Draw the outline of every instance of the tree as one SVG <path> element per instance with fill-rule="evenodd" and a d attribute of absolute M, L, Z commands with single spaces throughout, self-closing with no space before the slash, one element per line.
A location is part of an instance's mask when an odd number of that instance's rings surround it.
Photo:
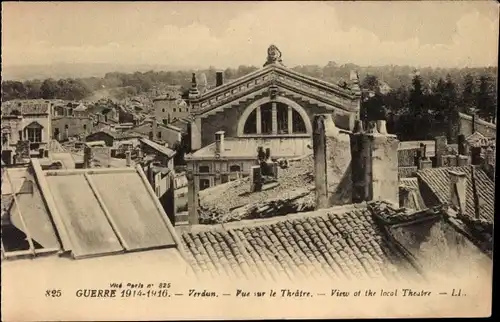
<path fill-rule="evenodd" d="M 363 79 L 362 84 L 361 88 L 366 89 L 373 91 L 378 91 L 379 89 L 380 83 L 378 77 L 374 75 L 368 75 Z"/>
<path fill-rule="evenodd" d="M 497 106 L 495 98 L 495 94 L 492 81 L 488 75 L 482 75 L 479 80 L 479 86 L 477 94 L 477 108 L 479 116 L 489 121 L 495 121 L 496 112 Z"/>
<path fill-rule="evenodd" d="M 464 78 L 463 85 L 463 89 L 461 97 L 461 101 L 463 105 L 459 108 L 461 112 L 472 113 L 474 108 L 476 107 L 475 86 L 474 80 L 473 76 L 469 73 L 467 73 Z"/>
<path fill-rule="evenodd" d="M 443 102 L 443 107 L 448 125 L 448 141 L 455 141 L 454 132 L 454 128 L 458 125 L 456 124 L 458 115 L 457 104 L 457 99 L 456 86 L 453 81 L 450 75 L 448 73 L 446 80 L 444 89 Z"/>
<path fill-rule="evenodd" d="M 58 93 L 58 86 L 57 82 L 53 79 L 49 78 L 49 79 L 44 80 L 41 86 L 41 90 L 42 98 L 47 99 L 51 99 L 55 98 Z"/>
<path fill-rule="evenodd" d="M 413 78 L 412 83 L 412 87 L 410 91 L 409 104 L 410 110 L 410 114 L 413 119 L 413 132 L 411 136 L 415 135 L 417 137 L 422 134 L 419 130 L 423 128 L 424 108 L 424 100 L 422 86 L 422 80 L 419 74 L 416 74 Z"/>

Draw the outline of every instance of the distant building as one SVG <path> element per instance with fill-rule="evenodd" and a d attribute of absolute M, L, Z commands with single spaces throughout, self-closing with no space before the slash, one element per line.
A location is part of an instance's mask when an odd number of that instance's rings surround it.
<path fill-rule="evenodd" d="M 251 171 L 251 167 L 258 164 L 258 149 L 260 146 L 263 150 L 269 148 L 272 159 L 287 158 L 294 158 L 303 156 L 311 153 L 311 149 L 306 146 L 311 143 L 310 138 L 296 138 L 290 137 L 279 140 L 269 140 L 258 138 L 225 138 L 225 133 L 221 131 L 215 133 L 215 142 L 206 146 L 199 150 L 191 154 L 186 155 L 185 159 L 187 163 L 188 173 L 191 173 L 196 187 L 201 190 L 220 184 L 235 180 L 241 176 L 248 176 Z"/>
<path fill-rule="evenodd" d="M 14 150 L 19 141 L 29 141 L 29 150 L 37 150 L 45 147 L 51 139 L 52 133 L 52 103 L 47 100 L 14 100 L 2 103 L 1 119 L 2 141 L 2 150 L 9 149 Z"/>
<path fill-rule="evenodd" d="M 155 116 L 158 121 L 163 122 L 164 119 L 169 123 L 175 119 L 182 118 L 186 117 L 190 115 L 190 111 L 189 107 L 184 100 L 183 100 L 177 95 L 172 94 L 174 93 L 170 93 L 158 97 L 153 100 L 154 110 Z"/>

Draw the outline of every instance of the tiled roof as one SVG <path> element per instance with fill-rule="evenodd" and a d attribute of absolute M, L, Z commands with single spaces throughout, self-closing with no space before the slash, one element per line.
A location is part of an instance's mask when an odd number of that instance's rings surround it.
<path fill-rule="evenodd" d="M 402 178 L 413 177 L 418 169 L 416 166 L 405 166 L 401 167 L 402 166 L 398 167 L 398 174 L 399 178 Z"/>
<path fill-rule="evenodd" d="M 10 115 L 12 112 L 17 111 L 22 115 L 27 114 L 46 114 L 50 113 L 50 102 L 46 102 L 45 100 L 13 100 L 6 102 L 2 103 L 2 115 Z"/>
<path fill-rule="evenodd" d="M 311 138 L 307 137 L 303 138 L 268 138 L 264 139 L 258 138 L 225 138 L 224 143 L 224 151 L 221 155 L 221 158 L 245 158 L 252 159 L 257 157 L 257 148 L 261 145 L 264 149 L 269 148 L 271 149 L 271 156 L 274 158 L 291 158 L 303 156 L 312 152 L 312 150 L 307 146 L 312 144 Z M 215 143 L 214 143 L 202 148 L 191 155 L 194 159 L 199 158 L 211 158 L 215 157 Z"/>
<path fill-rule="evenodd" d="M 169 148 L 156 143 L 148 139 L 144 138 L 140 138 L 140 141 L 145 144 L 159 152 L 170 158 L 174 156 L 176 153 L 177 152 Z"/>
<path fill-rule="evenodd" d="M 425 169 L 417 171 L 417 176 L 426 184 L 438 200 L 442 203 L 450 203 L 450 180 L 448 170 L 465 173 L 467 178 L 466 197 L 466 213 L 474 218 L 475 215 L 471 176 L 472 171 L 470 166 L 464 166 L 460 167 L 446 167 Z M 477 190 L 479 197 L 480 209 L 480 213 L 483 218 L 489 221 L 493 221 L 494 213 L 495 188 L 494 183 L 480 167 L 475 167 L 475 173 Z"/>
<path fill-rule="evenodd" d="M 374 278 L 397 279 L 403 278 L 407 263 L 397 260 L 402 257 L 386 240 L 382 232 L 376 224 L 372 214 L 366 205 L 361 204 L 334 208 L 307 213 L 294 214 L 278 218 L 240 222 L 222 226 L 200 227 L 201 231 L 184 232 L 182 240 L 190 254 L 189 259 L 195 271 L 238 278 L 253 278 L 278 279 L 286 276 L 291 279 L 327 276 L 338 279 L 353 279 Z"/>

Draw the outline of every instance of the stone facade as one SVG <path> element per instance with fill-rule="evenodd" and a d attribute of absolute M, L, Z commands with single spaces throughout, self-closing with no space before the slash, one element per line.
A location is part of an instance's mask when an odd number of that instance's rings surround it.
<path fill-rule="evenodd" d="M 52 135 L 53 139 L 60 141 L 64 141 L 69 139 L 70 137 L 79 136 L 84 137 L 94 131 L 94 122 L 92 118 L 88 116 L 52 116 L 52 128 L 53 132 Z"/>
<path fill-rule="evenodd" d="M 242 77 L 229 83 L 220 85 L 201 95 L 196 90 L 196 80 L 194 76 L 189 102 L 194 118 L 191 124 L 191 146 L 194 151 L 211 143 L 216 132 L 221 130 L 225 131 L 227 137 L 286 137 L 301 136 L 310 137 L 312 133 L 312 122 L 315 114 L 333 114 L 337 126 L 343 129 L 351 130 L 355 121 L 359 116 L 361 93 L 359 89 L 359 80 L 356 73 L 352 73 L 350 87 L 345 88 L 303 75 L 285 67 L 282 62 L 280 53 L 278 60 L 270 56 L 263 68 Z M 270 53 L 279 53 L 279 49 L 270 47 Z"/>

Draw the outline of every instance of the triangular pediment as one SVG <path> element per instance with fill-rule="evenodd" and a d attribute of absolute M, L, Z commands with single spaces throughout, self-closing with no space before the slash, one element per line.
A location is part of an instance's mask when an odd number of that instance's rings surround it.
<path fill-rule="evenodd" d="M 25 127 L 26 128 L 41 129 L 43 129 L 43 126 L 39 123 L 35 121 L 32 122 Z"/>
<path fill-rule="evenodd" d="M 347 110 L 351 110 L 352 106 L 352 102 L 359 99 L 359 94 L 349 88 L 345 88 L 299 73 L 277 64 L 272 64 L 253 72 L 233 81 L 229 82 L 207 92 L 191 101 L 192 107 L 194 112 L 199 115 L 228 104 L 232 104 L 239 100 L 252 98 L 252 96 L 272 95 L 273 91 L 277 91 L 282 94 L 287 93 L 293 96 L 297 95 L 305 98 L 314 100 L 335 107 Z"/>

